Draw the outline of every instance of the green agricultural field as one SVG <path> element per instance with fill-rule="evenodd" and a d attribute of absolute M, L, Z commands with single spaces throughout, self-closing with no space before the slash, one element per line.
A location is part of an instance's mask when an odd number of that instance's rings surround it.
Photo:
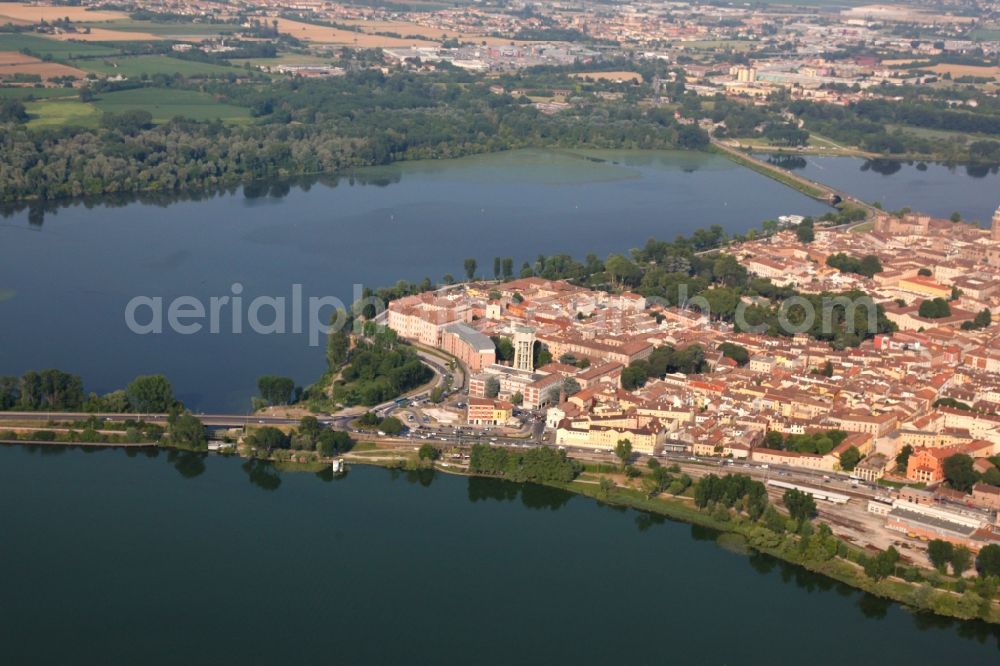
<path fill-rule="evenodd" d="M 969 33 L 969 38 L 979 41 L 1000 41 L 1000 27 L 996 28 L 980 28 L 973 30 Z"/>
<path fill-rule="evenodd" d="M 186 76 L 222 74 L 237 72 L 234 68 L 220 65 L 178 59 L 167 56 L 155 55 L 142 55 L 74 61 L 72 65 L 86 71 L 111 76 L 118 74 L 131 78 L 138 77 L 144 74 L 150 75 L 165 74 L 171 75 L 176 73 Z"/>
<path fill-rule="evenodd" d="M 41 58 L 49 57 L 55 60 L 63 61 L 73 58 L 82 58 L 99 57 L 116 55 L 120 52 L 116 49 L 105 45 L 79 42 L 66 42 L 28 34 L 16 33 L 2 33 L 0 37 L 0 51 L 20 51 L 27 48 L 34 54 Z"/>
<path fill-rule="evenodd" d="M 223 103 L 216 100 L 209 94 L 196 91 L 153 88 L 141 88 L 101 94 L 92 104 L 102 112 L 119 113 L 126 110 L 139 109 L 150 111 L 155 123 L 165 123 L 177 115 L 197 120 L 219 120 L 242 122 L 249 120 L 250 116 L 248 109 Z"/>
<path fill-rule="evenodd" d="M 65 97 L 76 99 L 78 96 L 78 90 L 71 88 L 38 88 L 26 86 L 19 87 L 0 87 L 0 99 L 17 99 L 24 100 L 32 98 L 37 99 L 45 99 Z"/>
<path fill-rule="evenodd" d="M 50 128 L 66 126 L 96 127 L 99 123 L 101 112 L 91 104 L 76 101 L 50 100 L 29 102 L 24 106 L 31 118 L 27 124 L 29 128 Z"/>
<path fill-rule="evenodd" d="M 334 59 L 328 56 L 302 55 L 290 53 L 284 53 L 273 58 L 258 58 L 236 59 L 229 60 L 233 65 L 241 67 L 248 63 L 254 66 L 267 66 L 290 65 L 302 64 L 303 65 L 312 65 L 317 64 L 328 65 L 333 63 Z"/>
<path fill-rule="evenodd" d="M 867 4 L 872 4 L 867 0 L 774 0 L 765 4 L 776 6 L 807 7 L 815 7 L 820 8 L 827 7 L 850 6 L 859 6 Z"/>
<path fill-rule="evenodd" d="M 240 26 L 232 24 L 193 23 L 173 22 L 156 22 L 137 20 L 124 19 L 106 22 L 86 23 L 80 25 L 111 30 L 146 33 L 165 38 L 186 37 L 209 37 L 220 34 L 229 34 L 241 30 Z"/>
<path fill-rule="evenodd" d="M 743 40 L 697 40 L 693 41 L 682 41 L 674 42 L 673 46 L 699 50 L 727 50 L 731 49 L 738 52 L 747 51 L 755 46 L 755 42 Z"/>

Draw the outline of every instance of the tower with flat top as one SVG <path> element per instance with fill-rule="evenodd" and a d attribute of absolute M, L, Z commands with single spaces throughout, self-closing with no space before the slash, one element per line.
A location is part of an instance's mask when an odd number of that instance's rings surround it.
<path fill-rule="evenodd" d="M 996 242 L 1000 242 L 1000 208 L 999 206 L 993 216 L 991 226 L 991 236 L 992 240 Z"/>
<path fill-rule="evenodd" d="M 513 365 L 515 369 L 530 372 L 534 370 L 533 363 L 535 336 L 533 329 L 519 326 L 515 330 L 513 339 L 514 353 Z"/>

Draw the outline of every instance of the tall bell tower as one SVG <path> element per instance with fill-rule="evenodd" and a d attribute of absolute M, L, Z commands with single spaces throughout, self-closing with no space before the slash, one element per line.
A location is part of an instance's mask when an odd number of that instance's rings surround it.
<path fill-rule="evenodd" d="M 1000 207 L 998 207 L 992 218 L 991 237 L 993 241 L 1000 242 Z"/>

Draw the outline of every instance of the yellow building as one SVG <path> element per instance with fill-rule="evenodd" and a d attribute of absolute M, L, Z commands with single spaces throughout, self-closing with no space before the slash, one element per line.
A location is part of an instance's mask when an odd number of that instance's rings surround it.
<path fill-rule="evenodd" d="M 666 440 L 668 430 L 658 419 L 643 419 L 637 416 L 625 416 L 613 418 L 594 418 L 590 416 L 578 419 L 565 419 L 559 425 L 556 431 L 556 444 L 563 446 L 571 446 L 601 450 L 613 450 L 618 442 L 625 439 L 630 441 L 634 452 L 646 455 L 652 455 L 659 451 Z"/>
<path fill-rule="evenodd" d="M 951 288 L 941 284 L 929 278 L 922 277 L 905 278 L 900 280 L 897 287 L 898 289 L 919 295 L 928 298 L 950 298 L 952 293 Z"/>

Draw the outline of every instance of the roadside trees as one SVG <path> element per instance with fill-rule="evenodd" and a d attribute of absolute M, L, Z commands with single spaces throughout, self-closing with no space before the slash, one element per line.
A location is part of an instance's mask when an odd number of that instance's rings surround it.
<path fill-rule="evenodd" d="M 859 449 L 854 446 L 850 446 L 840 457 L 840 466 L 846 471 L 853 471 L 862 458 Z"/>
<path fill-rule="evenodd" d="M 1000 577 L 1000 546 L 994 544 L 990 544 L 981 549 L 976 560 L 976 568 L 980 575 L 984 577 L 991 576 L 996 577 Z"/>
<path fill-rule="evenodd" d="M 176 403 L 171 385 L 164 375 L 149 375 L 147 376 L 140 376 L 133 380 L 126 388 L 126 393 L 133 411 L 141 413 L 156 412 L 168 412 Z"/>
<path fill-rule="evenodd" d="M 632 454 L 632 442 L 628 439 L 620 439 L 616 444 L 614 452 L 616 457 L 619 457 L 621 468 L 623 471 L 630 459 Z"/>
<path fill-rule="evenodd" d="M 788 510 L 791 517 L 797 521 L 801 522 L 811 519 L 816 513 L 816 505 L 813 497 L 809 494 L 793 488 L 785 491 L 783 498 L 783 502 Z"/>
<path fill-rule="evenodd" d="M 954 554 L 954 546 L 949 542 L 938 539 L 929 541 L 927 551 L 929 559 L 933 567 L 943 574 L 946 573 L 947 567 L 951 561 Z"/>
<path fill-rule="evenodd" d="M 182 414 L 172 414 L 168 420 L 170 441 L 179 447 L 194 449 L 203 449 L 206 445 L 205 429 L 202 422 L 192 414 L 186 412 Z"/>
<path fill-rule="evenodd" d="M 894 574 L 896 564 L 899 559 L 899 553 L 894 547 L 890 546 L 889 549 L 880 553 L 876 556 L 868 559 L 864 565 L 864 572 L 871 578 L 875 580 L 880 580 Z"/>
<path fill-rule="evenodd" d="M 434 461 L 440 458 L 441 454 L 440 450 L 428 443 L 424 443 L 418 450 L 418 456 L 420 460 Z"/>

